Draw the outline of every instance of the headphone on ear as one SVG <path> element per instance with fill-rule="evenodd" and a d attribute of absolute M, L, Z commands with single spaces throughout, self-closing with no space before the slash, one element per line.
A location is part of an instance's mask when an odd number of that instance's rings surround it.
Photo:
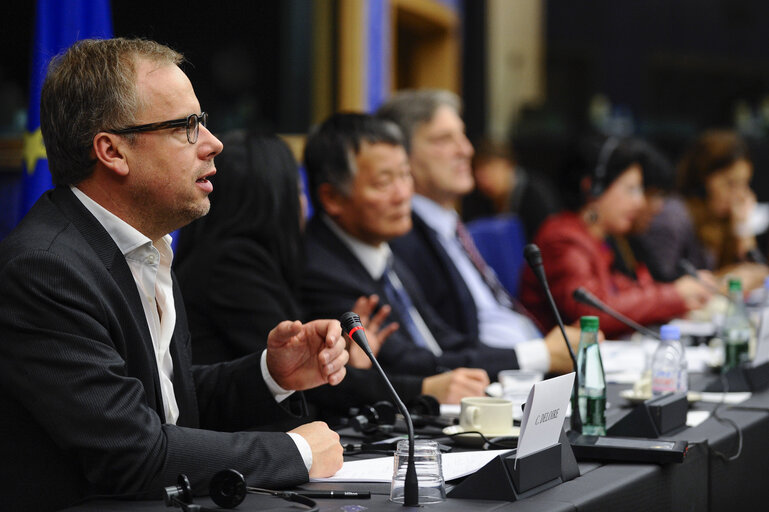
<path fill-rule="evenodd" d="M 235 469 L 226 469 L 215 474 L 209 485 L 209 495 L 216 505 L 224 509 L 231 509 L 242 503 L 248 493 L 272 495 L 307 506 L 311 512 L 318 510 L 317 504 L 312 499 L 293 492 L 272 491 L 258 488 L 248 488 L 244 476 Z M 186 475 L 180 474 L 177 481 L 177 485 L 164 487 L 164 503 L 170 507 L 175 506 L 181 508 L 183 512 L 218 512 L 217 509 L 207 508 L 193 503 L 192 491 L 190 481 Z"/>
<path fill-rule="evenodd" d="M 612 136 L 606 139 L 602 145 L 599 152 L 596 166 L 592 175 L 592 180 L 590 193 L 592 198 L 596 198 L 603 193 L 606 185 L 604 182 L 606 178 L 608 164 L 610 159 L 620 142 L 619 138 Z"/>

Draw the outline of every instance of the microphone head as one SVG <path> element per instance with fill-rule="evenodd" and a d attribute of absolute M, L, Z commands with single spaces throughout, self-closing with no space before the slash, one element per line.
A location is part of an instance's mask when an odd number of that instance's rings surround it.
<path fill-rule="evenodd" d="M 341 324 L 343 330 L 345 334 L 349 335 L 350 332 L 357 327 L 362 327 L 361 321 L 359 317 L 360 316 L 353 312 L 347 312 L 340 316 L 339 320 Z"/>
<path fill-rule="evenodd" d="M 579 287 L 572 292 L 572 297 L 577 301 L 590 306 L 604 312 L 607 312 L 607 309 L 604 303 L 589 291 L 583 287 Z"/>
<path fill-rule="evenodd" d="M 592 295 L 587 290 L 582 287 L 579 287 L 573 291 L 572 296 L 576 301 L 584 303 L 588 303 L 588 304 L 592 302 Z"/>
<path fill-rule="evenodd" d="M 524 256 L 529 266 L 533 268 L 542 265 L 542 258 L 540 250 L 536 244 L 530 243 L 532 244 L 527 244 L 524 248 Z"/>
<path fill-rule="evenodd" d="M 697 270 L 695 266 L 691 262 L 686 259 L 680 259 L 678 262 L 678 266 L 684 273 L 693 277 L 698 277 Z"/>

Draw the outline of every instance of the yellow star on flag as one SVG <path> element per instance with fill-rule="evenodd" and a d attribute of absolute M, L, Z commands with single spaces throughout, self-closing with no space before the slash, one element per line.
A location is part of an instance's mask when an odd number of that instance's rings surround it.
<path fill-rule="evenodd" d="M 47 156 L 43 141 L 41 130 L 39 128 L 33 133 L 26 132 L 23 138 L 23 157 L 26 164 L 26 170 L 29 175 L 33 175 L 38 160 L 47 158 Z"/>

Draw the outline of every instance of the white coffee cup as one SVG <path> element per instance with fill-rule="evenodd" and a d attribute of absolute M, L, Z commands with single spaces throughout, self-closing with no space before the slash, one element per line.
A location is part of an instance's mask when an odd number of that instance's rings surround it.
<path fill-rule="evenodd" d="M 485 435 L 498 436 L 510 435 L 513 429 L 513 403 L 509 400 L 490 397 L 469 397 L 461 400 L 460 427 L 466 432 L 480 432 Z"/>

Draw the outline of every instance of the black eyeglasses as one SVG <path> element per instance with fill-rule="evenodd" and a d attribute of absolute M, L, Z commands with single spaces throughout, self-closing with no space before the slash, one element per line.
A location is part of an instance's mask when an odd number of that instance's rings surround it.
<path fill-rule="evenodd" d="M 170 128 L 185 127 L 187 139 L 190 144 L 195 144 L 198 139 L 200 125 L 207 126 L 208 115 L 205 111 L 200 114 L 191 114 L 185 118 L 167 121 L 158 122 L 141 125 L 133 126 L 115 130 L 106 130 L 110 133 L 121 134 L 156 131 Z"/>

